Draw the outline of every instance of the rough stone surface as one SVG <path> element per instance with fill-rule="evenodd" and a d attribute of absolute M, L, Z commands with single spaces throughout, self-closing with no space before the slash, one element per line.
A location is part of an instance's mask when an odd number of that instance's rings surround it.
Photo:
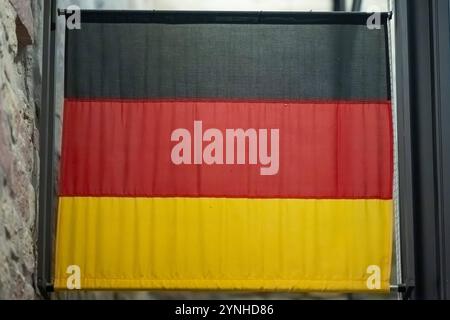
<path fill-rule="evenodd" d="M 39 24 L 41 5 L 41 1 L 14 1 L 17 7 L 7 0 L 0 0 L 0 299 L 33 299 L 37 297 L 34 287 L 35 261 L 35 234 L 38 161 L 38 140 L 37 119 L 38 97 L 35 93 L 39 90 L 40 80 L 37 48 L 40 41 L 39 37 L 33 46 L 23 46 L 19 43 L 16 28 L 16 23 L 19 18 L 17 10 L 20 6 L 21 14 L 29 15 L 33 11 L 37 19 L 27 16 L 28 20 L 23 22 L 30 32 L 39 30 Z M 37 31 L 30 36 L 40 35 Z"/>

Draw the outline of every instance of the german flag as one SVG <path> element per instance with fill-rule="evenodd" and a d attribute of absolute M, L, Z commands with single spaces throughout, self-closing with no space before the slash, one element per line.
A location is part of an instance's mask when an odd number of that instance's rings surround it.
<path fill-rule="evenodd" d="M 184 14 L 120 13 L 111 18 L 111 13 L 82 12 L 82 30 L 68 30 L 66 42 L 66 77 L 56 250 L 55 289 L 66 289 L 70 266 L 80 266 L 81 289 L 201 289 L 303 291 L 388 291 L 390 281 L 392 234 L 393 137 L 385 24 L 372 31 L 361 21 L 344 24 L 325 21 L 306 22 L 294 14 L 287 14 L 282 23 L 275 19 L 226 22 L 207 14 L 187 15 L 190 19 L 176 20 Z M 378 285 L 369 286 L 373 270 L 378 270 Z"/>

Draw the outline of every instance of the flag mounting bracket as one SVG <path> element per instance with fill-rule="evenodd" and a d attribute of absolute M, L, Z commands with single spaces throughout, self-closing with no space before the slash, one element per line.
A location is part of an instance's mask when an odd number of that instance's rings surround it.
<path fill-rule="evenodd" d="M 402 295 L 404 300 L 409 300 L 411 297 L 411 295 L 415 287 L 410 285 L 405 284 L 401 283 L 403 284 L 399 284 L 391 285 L 390 288 L 391 292 L 394 292 L 398 293 Z"/>
<path fill-rule="evenodd" d="M 57 11 L 57 15 L 60 16 L 66 16 L 68 14 L 67 9 L 58 8 Z"/>

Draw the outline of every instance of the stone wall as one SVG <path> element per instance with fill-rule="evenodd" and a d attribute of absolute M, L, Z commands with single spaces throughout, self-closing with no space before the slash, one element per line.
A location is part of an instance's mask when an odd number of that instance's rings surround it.
<path fill-rule="evenodd" d="M 34 287 L 35 262 L 35 251 L 37 194 L 38 188 L 37 182 L 39 161 L 38 156 L 38 146 L 39 136 L 37 126 L 37 118 L 39 107 L 40 77 L 41 11 L 42 0 L 0 0 L 0 299 L 32 299 L 37 297 Z"/>

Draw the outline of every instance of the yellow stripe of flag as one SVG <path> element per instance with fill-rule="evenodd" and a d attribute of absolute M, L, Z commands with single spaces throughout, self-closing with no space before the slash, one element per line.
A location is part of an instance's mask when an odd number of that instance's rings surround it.
<path fill-rule="evenodd" d="M 61 197 L 59 207 L 55 275 L 55 289 L 65 289 L 68 276 L 66 272 L 70 265 L 80 266 L 82 289 L 223 289 L 312 291 L 316 290 L 343 291 L 367 291 L 368 269 L 371 265 L 381 269 L 381 291 L 389 291 L 392 236 L 392 200 L 331 200 L 263 199 L 188 198 Z"/>

